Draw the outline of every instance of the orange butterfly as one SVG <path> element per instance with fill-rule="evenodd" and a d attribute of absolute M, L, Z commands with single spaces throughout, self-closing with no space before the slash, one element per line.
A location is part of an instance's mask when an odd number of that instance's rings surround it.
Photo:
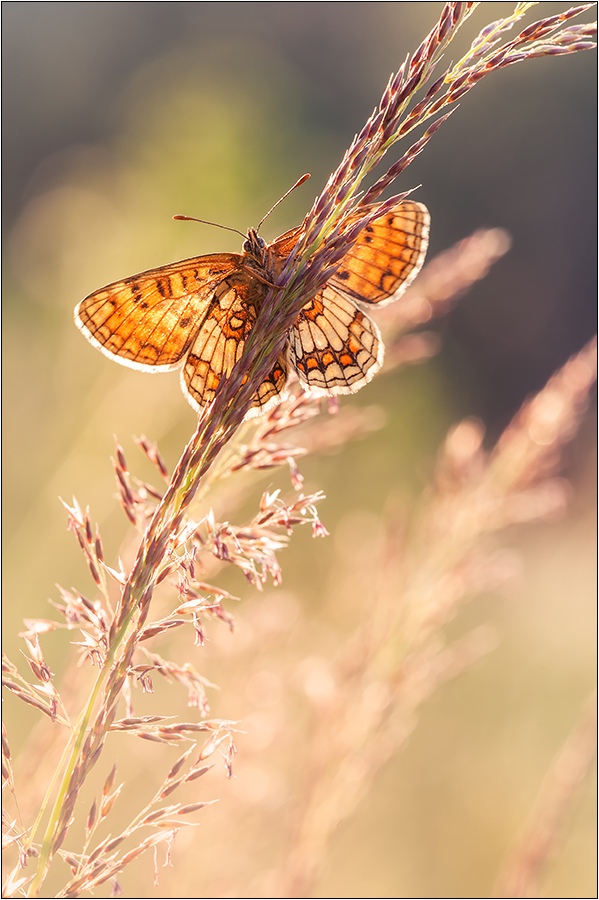
<path fill-rule="evenodd" d="M 242 353 L 246 339 L 255 322 L 270 283 L 274 282 L 301 233 L 301 226 L 278 237 L 269 245 L 250 227 L 241 253 L 223 253 L 206 255 L 155 268 L 111 284 L 87 296 L 75 309 L 75 322 L 87 339 L 107 356 L 121 364 L 146 372 L 170 371 L 182 365 L 181 386 L 189 402 L 199 412 L 212 401 L 221 378 L 229 374 Z M 261 414 L 282 400 L 288 369 L 294 370 L 303 389 L 322 395 L 353 393 L 369 381 L 382 365 L 384 348 L 377 325 L 360 309 L 360 304 L 379 305 L 397 299 L 414 279 L 422 265 L 428 244 L 429 215 L 425 205 L 406 199 L 389 212 L 373 220 L 361 233 L 323 289 L 306 303 L 289 332 L 284 349 L 271 372 L 256 391 L 248 417 Z M 349 217 L 349 224 L 364 215 L 371 207 L 363 208 Z"/>

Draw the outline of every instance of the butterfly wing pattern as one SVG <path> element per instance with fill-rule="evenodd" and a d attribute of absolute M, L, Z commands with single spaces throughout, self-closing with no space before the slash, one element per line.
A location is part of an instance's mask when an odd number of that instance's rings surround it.
<path fill-rule="evenodd" d="M 107 356 L 125 366 L 148 372 L 169 371 L 178 367 L 205 319 L 212 304 L 215 290 L 231 272 L 241 267 L 241 256 L 237 254 L 216 254 L 187 260 L 144 272 L 121 281 L 113 283 L 86 297 L 75 309 L 75 323 L 90 342 Z"/>
<path fill-rule="evenodd" d="M 214 302 L 200 328 L 183 365 L 181 380 L 183 390 L 193 406 L 199 411 L 214 398 L 222 374 L 229 374 L 241 355 L 247 338 L 256 320 L 260 303 L 266 291 L 263 283 L 254 283 L 244 276 L 231 276 L 221 283 L 214 293 Z M 250 412 L 254 415 L 261 413 L 265 406 L 272 406 L 283 393 L 287 375 L 287 367 L 285 358 L 282 354 L 267 379 L 263 381 L 255 395 Z"/>
<path fill-rule="evenodd" d="M 405 201 L 389 213 L 377 219 L 363 229 L 354 245 L 343 259 L 336 273 L 318 295 L 304 306 L 290 332 L 289 345 L 289 360 L 304 388 L 323 395 L 353 393 L 369 381 L 381 367 L 384 355 L 384 346 L 377 326 L 360 308 L 358 304 L 383 305 L 398 298 L 412 282 L 422 266 L 428 244 L 430 218 L 425 206 L 413 201 Z"/>
<path fill-rule="evenodd" d="M 247 338 L 255 322 L 272 274 L 264 270 L 260 276 L 261 259 L 271 258 L 281 266 L 302 232 L 299 228 L 280 236 L 261 255 L 254 249 L 266 246 L 251 229 L 242 254 L 224 253 L 193 258 L 148 271 L 109 285 L 87 296 L 75 309 L 75 322 L 87 339 L 107 356 L 124 365 L 147 372 L 169 371 L 182 365 L 181 381 L 184 394 L 198 412 L 213 400 L 221 378 L 227 376 L 241 355 Z M 428 243 L 429 215 L 424 205 L 407 199 L 363 229 L 335 273 L 322 290 L 305 304 L 289 333 L 285 349 L 255 394 L 248 418 L 266 411 L 283 398 L 288 369 L 295 371 L 303 388 L 319 395 L 353 393 L 369 381 L 382 365 L 384 349 L 378 328 L 361 307 L 383 305 L 398 298 L 414 279 L 423 263 Z M 354 214 L 355 219 L 364 215 L 364 208 Z"/>

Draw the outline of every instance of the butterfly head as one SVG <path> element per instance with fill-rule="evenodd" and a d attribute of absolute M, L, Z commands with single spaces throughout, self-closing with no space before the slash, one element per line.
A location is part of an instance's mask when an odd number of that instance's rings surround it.
<path fill-rule="evenodd" d="M 251 227 L 248 231 L 247 237 L 243 244 L 243 252 L 250 255 L 260 263 L 264 262 L 266 244 L 265 240 L 258 235 L 257 230 Z"/>

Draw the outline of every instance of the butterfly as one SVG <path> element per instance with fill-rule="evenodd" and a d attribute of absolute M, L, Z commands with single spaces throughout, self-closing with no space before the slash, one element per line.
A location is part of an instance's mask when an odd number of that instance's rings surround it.
<path fill-rule="evenodd" d="M 221 379 L 229 374 L 240 356 L 270 285 L 274 282 L 302 232 L 301 226 L 283 234 L 268 244 L 250 227 L 241 252 L 209 254 L 154 268 L 99 289 L 82 300 L 75 309 L 75 323 L 91 344 L 117 363 L 145 372 L 163 372 L 182 367 L 181 386 L 188 401 L 199 413 L 213 400 Z M 352 393 L 367 383 L 383 364 L 384 348 L 379 329 L 361 307 L 379 306 L 398 298 L 418 274 L 427 250 L 430 218 L 425 205 L 406 199 L 364 227 L 334 274 L 316 295 L 308 298 L 287 336 L 285 345 L 268 377 L 258 386 L 247 418 L 264 413 L 282 400 L 289 370 L 294 371 L 303 390 L 325 396 Z M 348 217 L 349 226 L 375 207 L 363 207 Z"/>

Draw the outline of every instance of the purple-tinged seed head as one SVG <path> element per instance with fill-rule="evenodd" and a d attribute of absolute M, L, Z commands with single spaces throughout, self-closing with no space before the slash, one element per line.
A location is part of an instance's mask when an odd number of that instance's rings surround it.
<path fill-rule="evenodd" d="M 443 11 L 437 34 L 437 39 L 439 43 L 444 40 L 447 35 L 454 25 L 455 24 L 453 16 L 454 11 L 452 8 L 455 4 L 447 4 Z M 458 11 L 457 10 L 459 16 L 459 9 Z"/>

